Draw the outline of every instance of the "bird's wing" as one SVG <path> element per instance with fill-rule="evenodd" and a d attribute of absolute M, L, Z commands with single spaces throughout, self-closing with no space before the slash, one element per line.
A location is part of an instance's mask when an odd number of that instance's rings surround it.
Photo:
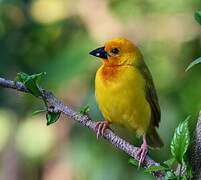
<path fill-rule="evenodd" d="M 160 105 L 159 107 L 158 98 L 156 92 L 156 91 L 151 74 L 148 68 L 144 62 L 143 61 L 140 67 L 139 67 L 142 74 L 146 82 L 145 88 L 146 94 L 146 98 L 150 105 L 151 109 L 151 120 L 153 125 L 157 127 L 159 126 L 159 124 L 161 116 Z"/>

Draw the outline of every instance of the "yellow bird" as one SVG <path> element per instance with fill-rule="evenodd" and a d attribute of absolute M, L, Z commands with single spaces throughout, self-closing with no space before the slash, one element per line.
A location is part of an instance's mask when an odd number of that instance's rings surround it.
<path fill-rule="evenodd" d="M 101 58 L 103 62 L 102 66 L 97 70 L 95 81 L 95 93 L 97 102 L 105 120 L 98 123 L 97 128 L 98 128 L 97 137 L 102 136 L 106 128 L 108 128 L 110 123 L 122 126 L 134 132 L 136 132 L 138 136 L 143 136 L 143 143 L 138 153 L 140 161 L 139 160 L 140 165 L 144 160 L 148 151 L 148 146 L 155 148 L 163 147 L 163 143 L 156 130 L 159 125 L 161 115 L 157 95 L 151 74 L 144 61 L 140 50 L 130 41 L 124 38 L 115 38 L 106 42 L 104 46 L 96 49 L 90 52 L 91 55 Z"/>

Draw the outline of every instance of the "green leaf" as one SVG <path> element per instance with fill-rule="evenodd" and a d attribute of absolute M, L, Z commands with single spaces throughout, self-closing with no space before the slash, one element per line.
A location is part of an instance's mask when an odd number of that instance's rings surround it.
<path fill-rule="evenodd" d="M 84 115 L 90 111 L 90 109 L 89 105 L 87 105 L 85 106 L 80 109 L 80 113 Z"/>
<path fill-rule="evenodd" d="M 188 67 L 186 68 L 185 72 L 186 72 L 190 69 L 197 64 L 201 63 L 201 57 L 199 57 L 199 58 L 190 63 Z"/>
<path fill-rule="evenodd" d="M 31 93 L 33 95 L 37 97 L 41 96 L 41 92 L 38 84 L 40 80 L 46 73 L 44 72 L 37 74 L 29 75 L 25 73 L 21 72 L 22 73 L 18 73 L 16 79 L 17 80 L 23 83 L 26 87 Z"/>
<path fill-rule="evenodd" d="M 160 165 L 158 166 L 150 166 L 144 170 L 146 171 L 144 172 L 148 172 L 151 173 L 149 172 L 160 171 L 165 171 L 170 169 L 168 168 Z"/>
<path fill-rule="evenodd" d="M 181 180 L 187 180 L 189 179 L 185 176 L 183 176 L 182 175 Z"/>
<path fill-rule="evenodd" d="M 175 174 L 173 172 L 169 171 L 167 172 L 166 172 L 165 176 L 165 180 L 177 180 L 177 178 Z"/>
<path fill-rule="evenodd" d="M 32 113 L 32 116 L 39 115 L 37 114 L 43 113 L 47 111 L 46 109 L 41 109 L 43 110 L 37 110 Z"/>
<path fill-rule="evenodd" d="M 16 77 L 16 81 L 21 81 L 19 82 L 25 83 L 28 77 L 29 76 L 25 73 L 22 72 L 18 73 Z"/>
<path fill-rule="evenodd" d="M 167 167 L 171 168 L 174 163 L 175 163 L 175 159 L 173 158 L 170 159 L 163 162 L 163 165 L 164 163 Z"/>
<path fill-rule="evenodd" d="M 201 11 L 196 11 L 194 15 L 195 20 L 201 25 Z"/>
<path fill-rule="evenodd" d="M 133 165 L 138 167 L 139 166 L 139 162 L 135 159 L 131 158 L 129 159 L 129 163 Z"/>
<path fill-rule="evenodd" d="M 48 111 L 46 115 L 47 122 L 47 126 L 48 125 L 55 123 L 59 118 L 61 114 L 61 112 L 52 112 Z"/>
<path fill-rule="evenodd" d="M 190 117 L 189 115 L 184 121 L 180 123 L 178 127 L 176 129 L 172 140 L 171 143 L 170 148 L 171 146 L 171 152 L 174 158 L 180 163 L 182 163 L 184 156 L 188 148 L 190 140 L 190 138 L 188 126 L 188 121 Z"/>

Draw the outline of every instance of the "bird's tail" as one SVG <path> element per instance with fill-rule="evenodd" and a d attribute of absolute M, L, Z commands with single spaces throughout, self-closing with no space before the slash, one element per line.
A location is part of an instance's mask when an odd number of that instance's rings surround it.
<path fill-rule="evenodd" d="M 150 127 L 146 136 L 146 138 L 148 145 L 152 148 L 161 148 L 163 145 L 164 147 L 164 145 L 155 128 L 154 127 Z"/>

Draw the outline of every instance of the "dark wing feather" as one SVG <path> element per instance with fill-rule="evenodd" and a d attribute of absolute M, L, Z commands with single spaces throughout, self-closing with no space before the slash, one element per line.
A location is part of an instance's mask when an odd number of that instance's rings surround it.
<path fill-rule="evenodd" d="M 151 74 L 148 68 L 144 62 L 142 60 L 141 64 L 142 63 L 139 67 L 140 70 L 142 74 L 145 79 L 146 83 L 145 88 L 146 94 L 146 98 L 150 105 L 151 109 L 151 121 L 154 126 L 158 127 L 161 118 L 161 114 L 160 107 L 158 102 L 158 98 L 156 92 L 156 91 Z"/>

